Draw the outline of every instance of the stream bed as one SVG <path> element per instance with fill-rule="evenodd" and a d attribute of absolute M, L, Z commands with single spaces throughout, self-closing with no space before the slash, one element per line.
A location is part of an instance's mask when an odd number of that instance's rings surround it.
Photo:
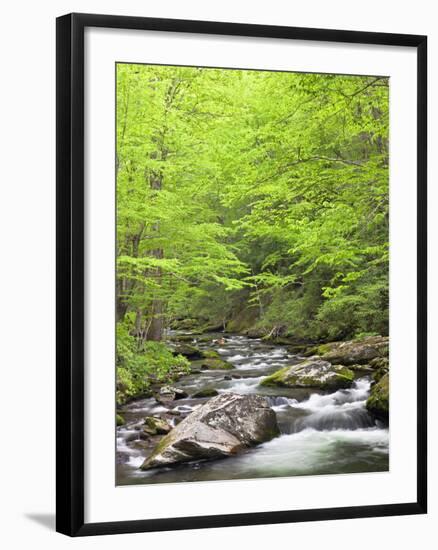
<path fill-rule="evenodd" d="M 208 398 L 186 398 L 177 400 L 167 407 L 162 406 L 152 397 L 133 401 L 123 407 L 123 415 L 127 424 L 117 428 L 117 485 L 278 477 L 384 471 L 389 470 L 389 429 L 370 416 L 364 406 L 370 390 L 371 379 L 366 376 L 358 377 L 351 388 L 330 393 L 319 392 L 314 389 L 294 389 L 258 386 L 264 377 L 285 366 L 300 362 L 304 358 L 288 352 L 285 346 L 274 345 L 239 335 L 211 334 L 194 342 L 201 349 L 213 349 L 234 366 L 233 370 L 208 370 L 182 377 L 174 386 L 184 390 L 189 396 L 204 388 L 215 388 L 219 393 L 226 392 L 245 394 L 255 393 L 267 397 L 276 414 L 281 436 L 252 448 L 237 456 L 145 471 L 140 470 L 141 463 L 150 454 L 155 443 L 140 440 L 139 428 L 146 416 L 165 414 L 173 422 L 189 413 L 198 406 L 206 402 Z"/>

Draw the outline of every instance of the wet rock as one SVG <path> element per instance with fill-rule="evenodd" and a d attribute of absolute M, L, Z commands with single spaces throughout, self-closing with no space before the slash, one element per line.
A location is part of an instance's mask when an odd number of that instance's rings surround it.
<path fill-rule="evenodd" d="M 140 469 L 145 470 L 156 467 L 172 465 L 195 460 L 223 458 L 240 452 L 249 447 L 271 439 L 279 434 L 275 412 L 269 407 L 267 399 L 257 395 L 243 395 L 229 393 L 216 396 L 194 411 L 180 423 L 166 436 L 162 439 L 153 452 L 144 462 Z"/>
<path fill-rule="evenodd" d="M 188 394 L 184 390 L 170 386 L 163 386 L 160 390 L 155 396 L 156 401 L 164 405 L 166 405 L 176 400 L 181 399 L 188 397 Z"/>
<path fill-rule="evenodd" d="M 370 361 L 370 366 L 374 369 L 384 369 L 388 370 L 389 368 L 389 359 L 386 357 L 378 357 Z"/>
<path fill-rule="evenodd" d="M 170 424 L 164 419 L 155 417 L 146 417 L 144 420 L 143 432 L 149 435 L 164 435 L 170 432 L 172 428 Z"/>
<path fill-rule="evenodd" d="M 351 365 L 358 364 L 370 364 L 371 361 L 380 358 L 387 358 L 389 349 L 389 337 L 374 336 L 362 339 L 343 342 L 337 342 L 321 345 L 317 347 L 317 353 L 323 360 L 328 361 L 333 364 Z"/>
<path fill-rule="evenodd" d="M 360 376 L 367 373 L 373 373 L 374 369 L 371 365 L 367 364 L 352 364 L 354 365 L 349 365 L 348 368 L 353 371 Z"/>
<path fill-rule="evenodd" d="M 389 417 L 389 375 L 387 372 L 378 382 L 373 384 L 371 388 L 370 395 L 366 403 L 367 410 L 376 417 L 381 420 L 388 421 Z"/>
<path fill-rule="evenodd" d="M 223 378 L 223 380 L 232 380 L 232 376 L 230 375 L 225 375 Z"/>
<path fill-rule="evenodd" d="M 203 358 L 208 359 L 220 359 L 220 354 L 214 350 L 203 350 L 202 352 Z"/>
<path fill-rule="evenodd" d="M 373 383 L 377 383 L 388 373 L 388 369 L 386 368 L 380 368 L 376 370 L 375 370 L 372 375 L 372 379 Z"/>
<path fill-rule="evenodd" d="M 318 358 L 312 358 L 292 366 L 288 366 L 279 370 L 262 380 L 260 385 L 265 386 L 274 386 L 294 388 L 300 388 L 313 387 L 325 390 L 333 390 L 350 387 L 354 379 L 354 373 L 346 367 L 339 365 L 333 365 L 327 361 L 324 361 Z"/>
<path fill-rule="evenodd" d="M 200 398 L 213 397 L 218 395 L 218 391 L 214 388 L 210 387 L 206 388 L 204 388 L 196 392 L 192 395 L 192 398 Z"/>
<path fill-rule="evenodd" d="M 173 349 L 173 355 L 182 355 L 190 359 L 201 358 L 203 357 L 203 352 L 198 348 L 192 345 L 185 343 L 178 343 Z"/>
<path fill-rule="evenodd" d="M 222 359 L 216 358 L 218 359 L 213 358 L 209 359 L 202 359 L 199 363 L 201 370 L 227 370 L 234 369 L 234 366 L 230 363 Z"/>

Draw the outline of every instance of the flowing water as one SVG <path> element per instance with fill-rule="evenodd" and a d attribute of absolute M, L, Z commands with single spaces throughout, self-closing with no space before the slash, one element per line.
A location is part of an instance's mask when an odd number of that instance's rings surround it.
<path fill-rule="evenodd" d="M 191 395 L 200 389 L 214 387 L 218 392 L 255 393 L 266 396 L 276 413 L 281 435 L 273 440 L 253 448 L 240 455 L 219 460 L 193 463 L 142 472 L 139 467 L 154 445 L 139 439 L 139 429 L 145 416 L 166 413 L 166 409 L 151 398 L 137 400 L 124 407 L 125 425 L 117 429 L 117 485 L 133 484 L 215 480 L 363 472 L 387 471 L 389 467 L 389 436 L 387 428 L 374 420 L 366 411 L 365 404 L 370 388 L 370 379 L 366 377 L 358 378 L 352 388 L 324 394 L 313 389 L 290 389 L 258 386 L 264 377 L 285 366 L 300 362 L 303 358 L 288 352 L 285 347 L 267 344 L 259 340 L 227 335 L 220 344 L 214 344 L 215 339 L 224 337 L 211 335 L 210 340 L 195 342 L 200 349 L 215 349 L 226 360 L 233 364 L 235 369 L 227 371 L 204 371 L 184 377 L 175 385 Z M 174 401 L 170 406 L 178 416 L 167 415 L 172 419 L 183 417 L 208 400 L 189 398 Z"/>

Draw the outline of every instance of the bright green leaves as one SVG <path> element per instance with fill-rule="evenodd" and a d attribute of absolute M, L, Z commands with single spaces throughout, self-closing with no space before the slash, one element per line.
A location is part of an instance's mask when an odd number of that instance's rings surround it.
<path fill-rule="evenodd" d="M 188 314 L 211 322 L 233 318 L 250 303 L 258 310 L 254 322 L 267 327 L 280 326 L 287 331 L 311 338 L 387 330 L 388 260 L 388 191 L 389 79 L 381 77 L 305 74 L 119 64 L 117 68 L 117 230 L 119 299 L 126 305 L 126 314 L 140 311 L 144 323 L 157 314 L 168 321 Z"/>

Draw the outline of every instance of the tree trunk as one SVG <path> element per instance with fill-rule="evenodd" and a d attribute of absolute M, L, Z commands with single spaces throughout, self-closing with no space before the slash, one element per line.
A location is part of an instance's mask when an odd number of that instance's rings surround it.
<path fill-rule="evenodd" d="M 159 298 L 154 298 L 152 305 L 152 317 L 147 331 L 146 338 L 147 340 L 158 341 L 162 340 L 164 328 L 164 306 L 163 301 Z M 159 191 L 162 187 L 162 175 L 159 173 L 153 173 L 150 179 L 150 188 Z M 150 255 L 158 259 L 162 259 L 164 255 L 163 249 L 159 248 L 151 251 Z M 153 271 L 154 276 L 160 285 L 161 273 L 160 267 Z M 153 225 L 153 231 L 159 234 L 160 228 L 160 224 L 158 222 Z M 161 153 L 161 157 L 163 157 L 163 153 Z"/>

